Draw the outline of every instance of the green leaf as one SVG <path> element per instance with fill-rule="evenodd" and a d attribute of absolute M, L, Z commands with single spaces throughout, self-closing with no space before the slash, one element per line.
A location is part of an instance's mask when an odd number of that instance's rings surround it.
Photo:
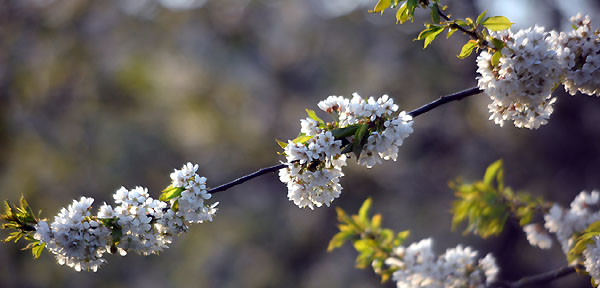
<path fill-rule="evenodd" d="M 360 125 L 356 124 L 341 128 L 337 128 L 332 130 L 331 132 L 334 137 L 334 138 L 339 139 L 347 137 L 355 134 Z"/>
<path fill-rule="evenodd" d="M 471 55 L 474 49 L 479 46 L 478 45 L 477 42 L 473 40 L 469 40 L 462 48 L 460 53 L 457 57 L 461 59 L 463 59 Z"/>
<path fill-rule="evenodd" d="M 406 22 L 409 18 L 407 6 L 407 3 L 405 3 L 398 8 L 398 9 L 396 13 L 396 20 L 397 20 L 396 24 L 398 23 L 402 24 Z"/>
<path fill-rule="evenodd" d="M 508 29 L 514 24 L 509 21 L 509 19 L 503 16 L 496 16 L 492 17 L 489 17 L 483 20 L 482 20 L 480 24 L 487 28 L 488 30 L 493 31 L 498 31 Z"/>
<path fill-rule="evenodd" d="M 303 144 L 307 141 L 313 138 L 313 136 L 309 136 L 305 135 L 302 133 L 301 135 L 291 141 L 294 143 L 299 143 Z"/>
<path fill-rule="evenodd" d="M 372 198 L 369 197 L 364 201 L 359 210 L 358 215 L 360 223 L 364 225 L 365 226 L 367 226 L 369 222 L 369 215 L 368 215 L 370 211 L 372 203 Z"/>
<path fill-rule="evenodd" d="M 497 67 L 499 65 L 500 59 L 502 55 L 500 50 L 497 50 L 492 56 L 491 60 L 491 64 L 493 67 Z"/>
<path fill-rule="evenodd" d="M 180 196 L 181 194 L 185 189 L 180 187 L 174 187 L 168 186 L 171 187 L 171 188 L 163 192 L 160 197 L 159 200 L 164 201 L 168 201 L 172 199 Z"/>
<path fill-rule="evenodd" d="M 447 39 L 448 39 L 459 29 L 455 28 L 449 28 L 447 35 Z"/>
<path fill-rule="evenodd" d="M 32 247 L 32 253 L 35 259 L 38 259 L 41 255 L 41 254 L 45 247 L 45 243 L 44 243 L 40 241 L 40 242 Z"/>
<path fill-rule="evenodd" d="M 431 9 L 431 16 L 432 22 L 436 24 L 440 23 L 440 16 L 438 10 L 439 12 L 439 7 L 437 3 L 433 3 L 433 4 L 430 9 Z"/>
<path fill-rule="evenodd" d="M 492 185 L 493 184 L 493 180 L 495 179 L 497 174 L 503 169 L 502 165 L 503 167 L 502 159 L 499 159 L 488 166 L 484 175 L 483 182 L 484 183 L 488 185 Z"/>
<path fill-rule="evenodd" d="M 484 19 L 485 15 L 486 15 L 488 10 L 486 10 L 483 12 L 477 17 L 476 22 L 477 25 L 480 24 L 481 20 Z"/>
<path fill-rule="evenodd" d="M 407 0 L 406 5 L 407 3 L 407 11 L 408 15 L 411 20 L 414 19 L 414 12 L 417 7 L 418 7 L 419 1 L 420 0 Z"/>
<path fill-rule="evenodd" d="M 330 252 L 335 249 L 341 247 L 345 242 L 351 238 L 355 234 L 348 232 L 340 232 L 336 234 L 335 234 L 330 241 L 328 246 L 327 251 Z"/>
<path fill-rule="evenodd" d="M 362 151 L 366 138 L 368 135 L 368 124 L 361 124 L 355 134 L 355 139 L 354 139 L 352 151 L 355 155 L 357 159 L 358 160 Z"/>
<path fill-rule="evenodd" d="M 314 120 L 318 122 L 319 124 L 324 125 L 325 125 L 324 121 L 316 115 L 315 111 L 314 110 L 306 109 L 306 111 L 309 117 Z"/>
<path fill-rule="evenodd" d="M 377 230 L 377 229 L 381 228 L 382 219 L 382 215 L 381 214 L 377 214 L 373 216 L 371 220 L 371 227 L 373 230 Z"/>
<path fill-rule="evenodd" d="M 419 40 L 423 40 L 424 38 L 424 50 L 445 28 L 445 27 L 434 26 L 430 26 L 430 27 L 422 31 L 419 35 L 417 39 Z"/>
<path fill-rule="evenodd" d="M 370 10 L 367 12 L 372 13 L 379 13 L 383 14 L 384 11 L 392 5 L 392 0 L 379 0 L 373 10 Z"/>
<path fill-rule="evenodd" d="M 275 139 L 278 145 L 283 149 L 285 149 L 287 147 L 288 143 L 281 141 L 277 139 Z"/>
<path fill-rule="evenodd" d="M 505 42 L 501 40 L 496 38 L 492 38 L 491 41 L 491 42 L 496 50 L 500 50 L 505 47 Z"/>

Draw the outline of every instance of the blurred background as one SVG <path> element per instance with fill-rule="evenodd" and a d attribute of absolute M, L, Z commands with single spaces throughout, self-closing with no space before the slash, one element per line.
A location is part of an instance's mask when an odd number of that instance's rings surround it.
<path fill-rule="evenodd" d="M 467 37 L 458 33 L 447 41 L 441 37 L 424 51 L 421 42 L 412 42 L 430 13 L 418 9 L 415 22 L 397 26 L 391 10 L 382 16 L 368 13 L 377 0 L 122 0 L 118 1 L 46 0 L 0 0 L 0 200 L 18 201 L 21 194 L 48 219 L 79 196 L 95 197 L 96 203 L 112 202 L 112 193 L 120 187 L 147 186 L 155 197 L 170 183 L 169 173 L 188 161 L 201 165 L 199 171 L 213 187 L 281 160 L 275 140 L 295 138 L 306 108 L 317 110 L 317 102 L 331 95 L 391 95 L 403 110 L 411 110 L 442 95 L 476 86 L 475 55 L 461 62 L 456 56 Z M 567 96 L 560 87 L 555 93 L 559 99 L 549 124 L 534 131 L 514 128 L 510 122 L 502 128 L 488 121 L 487 100 L 483 94 L 446 105 L 415 119 L 414 132 L 405 142 L 398 160 L 366 169 L 351 162 L 342 181 L 343 195 L 332 204 L 354 213 L 367 197 L 373 196 L 373 210 L 383 214 L 385 226 L 398 230 L 413 230 L 408 243 L 433 236 L 437 254 L 460 243 L 471 245 L 483 255 L 491 251 L 498 258 L 502 279 L 511 280 L 567 265 L 557 242 L 549 252 L 530 247 L 520 229 L 510 225 L 502 235 L 485 240 L 450 230 L 450 206 L 453 196 L 446 183 L 460 175 L 467 181 L 479 179 L 489 163 L 504 158 L 506 184 L 567 206 L 579 191 L 600 188 L 600 99 L 581 95 Z M 287 200 L 285 186 L 273 175 L 267 175 L 214 196 L 222 204 L 214 222 L 194 226 L 160 256 L 108 256 L 108 263 L 96 273 L 78 272 L 61 265 L 46 251 L 37 262 L 17 244 L 0 244 L 0 287 L 394 287 L 393 282 L 382 286 L 373 271 L 353 268 L 356 252 L 349 245 L 327 254 L 328 240 L 337 232 L 334 208 L 300 209 Z M 554 30 L 569 27 L 568 18 L 579 11 L 589 14 L 596 28 L 600 22 L 600 6 L 597 1 L 473 1 L 443 1 L 455 17 L 474 17 L 487 8 L 489 15 L 505 15 L 521 29 L 537 23 Z M 589 287 L 589 278 L 572 275 L 545 287 Z"/>

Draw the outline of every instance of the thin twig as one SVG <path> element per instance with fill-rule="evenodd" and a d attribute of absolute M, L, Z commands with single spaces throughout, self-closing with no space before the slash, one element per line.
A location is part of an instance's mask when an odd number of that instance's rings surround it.
<path fill-rule="evenodd" d="M 478 87 L 474 87 L 466 90 L 449 95 L 440 97 L 440 98 L 421 107 L 407 113 L 413 117 L 413 118 L 436 108 L 437 107 L 449 102 L 461 100 L 469 96 L 475 95 L 481 92 Z M 228 183 L 223 184 L 217 187 L 211 189 L 206 192 L 210 193 L 215 193 L 227 190 L 235 186 L 243 183 L 247 181 L 265 174 L 278 171 L 278 170 L 286 167 L 286 164 L 280 164 L 270 167 L 262 168 L 253 173 L 239 178 L 235 180 Z"/>
<path fill-rule="evenodd" d="M 459 92 L 441 97 L 434 101 L 424 105 L 414 110 L 407 113 L 414 118 L 414 117 L 418 116 L 446 103 L 453 101 L 458 101 L 470 96 L 478 94 L 482 92 L 478 87 L 474 87 Z"/>
<path fill-rule="evenodd" d="M 453 23 L 450 25 L 452 29 L 453 28 L 457 29 L 465 33 L 475 40 L 479 40 L 479 36 L 476 31 L 474 31 L 468 30 L 463 27 L 462 26 L 455 23 Z M 438 9 L 438 14 L 447 21 L 450 21 L 450 18 L 445 14 L 443 12 L 439 7 Z M 484 41 L 483 39 L 482 44 L 486 47 L 488 42 L 485 39 Z"/>
<path fill-rule="evenodd" d="M 535 284 L 542 284 L 550 282 L 569 275 L 575 273 L 578 268 L 581 269 L 581 265 L 575 265 L 573 266 L 567 266 L 546 272 L 535 275 L 525 277 L 517 281 L 513 282 L 497 281 L 492 283 L 487 287 L 494 288 L 515 288 L 528 287 Z"/>
<path fill-rule="evenodd" d="M 286 164 L 280 164 L 273 166 L 259 169 L 253 173 L 249 174 L 250 175 L 243 176 L 235 180 L 230 182 L 211 189 L 206 192 L 213 194 L 222 191 L 228 190 L 228 189 L 262 175 L 272 172 L 274 172 L 286 167 Z"/>

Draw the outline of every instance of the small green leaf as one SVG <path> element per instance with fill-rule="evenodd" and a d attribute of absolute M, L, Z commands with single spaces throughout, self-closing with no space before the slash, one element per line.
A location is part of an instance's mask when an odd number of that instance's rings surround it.
<path fill-rule="evenodd" d="M 347 137 L 355 134 L 360 125 L 356 124 L 355 125 L 351 125 L 343 128 L 337 128 L 332 130 L 331 132 L 334 137 L 334 138 L 339 139 Z"/>
<path fill-rule="evenodd" d="M 480 24 L 480 23 L 484 18 L 487 13 L 488 10 L 486 10 L 483 12 L 477 17 L 476 22 L 477 25 Z"/>
<path fill-rule="evenodd" d="M 509 19 L 503 16 L 495 16 L 493 17 L 489 17 L 483 20 L 482 20 L 480 24 L 487 28 L 488 30 L 493 31 L 498 31 L 508 29 L 515 23 L 511 23 Z"/>
<path fill-rule="evenodd" d="M 448 39 L 459 29 L 453 28 L 449 28 L 448 32 L 447 33 L 447 39 Z"/>
<path fill-rule="evenodd" d="M 484 183 L 488 185 L 492 185 L 494 183 L 492 183 L 499 171 L 503 169 L 503 166 L 502 159 L 499 159 L 488 166 L 484 175 L 483 182 Z"/>
<path fill-rule="evenodd" d="M 383 14 L 384 11 L 392 5 L 392 0 L 379 0 L 373 10 L 370 10 L 367 12 L 372 13 L 379 13 Z"/>
<path fill-rule="evenodd" d="M 437 3 L 433 3 L 433 4 L 431 7 L 431 16 L 432 22 L 436 24 L 440 23 L 440 16 L 438 10 L 439 12 L 439 7 Z"/>
<path fill-rule="evenodd" d="M 478 45 L 477 42 L 473 40 L 469 40 L 462 48 L 460 53 L 457 57 L 461 59 L 463 59 L 471 55 L 474 49 L 479 46 Z"/>
<path fill-rule="evenodd" d="M 353 237 L 353 233 L 345 232 L 340 232 L 336 234 L 335 234 L 330 241 L 328 246 L 327 251 L 330 252 L 335 249 L 341 247 L 348 240 Z"/>
<path fill-rule="evenodd" d="M 281 141 L 277 139 L 275 139 L 278 145 L 283 149 L 285 149 L 287 147 L 288 143 Z"/>
<path fill-rule="evenodd" d="M 372 203 L 372 197 L 371 199 L 370 197 L 366 199 L 361 206 L 358 213 L 360 223 L 366 226 L 368 225 L 369 221 L 369 215 L 368 215 L 370 211 Z"/>
<path fill-rule="evenodd" d="M 397 20 L 396 24 L 400 23 L 401 24 L 405 23 L 408 20 L 408 16 L 406 3 L 402 4 L 397 10 L 396 15 L 396 20 Z"/>
<path fill-rule="evenodd" d="M 414 12 L 417 7 L 418 7 L 419 1 L 420 0 L 407 0 L 406 5 L 407 3 L 407 11 L 408 15 L 411 20 L 414 19 Z"/>
<path fill-rule="evenodd" d="M 497 67 L 499 65 L 500 61 L 500 59 L 502 55 L 500 50 L 498 50 L 492 55 L 491 60 L 491 64 L 493 67 Z"/>
<path fill-rule="evenodd" d="M 492 38 L 491 41 L 491 42 L 496 50 L 500 50 L 505 47 L 505 42 L 501 40 L 496 38 Z"/>
<path fill-rule="evenodd" d="M 445 28 L 446 27 L 433 26 L 429 26 L 431 27 L 427 28 L 420 33 L 417 39 L 420 40 L 424 40 L 424 50 Z"/>
<path fill-rule="evenodd" d="M 181 194 L 185 189 L 180 187 L 171 187 L 170 189 L 162 193 L 159 199 L 160 200 L 165 202 L 177 197 L 179 197 Z"/>
<path fill-rule="evenodd" d="M 366 142 L 366 138 L 368 135 L 368 124 L 361 124 L 355 134 L 355 138 L 353 144 L 352 151 L 355 155 L 357 159 L 358 160 L 362 151 L 363 147 Z"/>
<path fill-rule="evenodd" d="M 38 259 L 41 255 L 41 254 L 45 247 L 45 243 L 40 241 L 40 242 L 32 247 L 32 253 L 35 259 Z"/>
<path fill-rule="evenodd" d="M 325 124 L 323 120 L 317 116 L 314 110 L 306 109 L 306 111 L 309 117 L 314 120 L 318 122 L 319 124 L 323 125 Z"/>
<path fill-rule="evenodd" d="M 294 143 L 299 143 L 303 144 L 307 141 L 313 138 L 313 136 L 307 136 L 303 134 L 302 134 L 296 138 L 291 141 Z"/>

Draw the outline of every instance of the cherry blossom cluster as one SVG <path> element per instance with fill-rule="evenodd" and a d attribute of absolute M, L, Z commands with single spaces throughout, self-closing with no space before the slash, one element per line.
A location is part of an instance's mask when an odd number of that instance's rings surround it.
<path fill-rule="evenodd" d="M 430 288 L 445 287 L 449 287 L 453 288 L 464 287 L 484 287 L 495 280 L 499 270 L 494 258 L 491 254 L 487 254 L 484 258 L 477 260 L 477 256 L 478 252 L 469 247 L 458 246 L 447 250 L 444 254 L 436 257 L 432 247 L 433 243 L 432 239 L 428 238 L 412 244 L 407 247 L 401 246 L 394 248 L 393 257 L 386 259 L 385 263 L 398 269 L 392 276 L 393 280 L 397 282 L 397 288 L 430 287 Z"/>
<path fill-rule="evenodd" d="M 97 271 L 98 267 L 107 261 L 102 257 L 106 253 L 118 253 L 123 256 L 133 252 L 144 255 L 155 254 L 167 248 L 175 236 L 187 230 L 187 224 L 211 221 L 216 211 L 217 203 L 211 204 L 206 202 L 211 196 L 206 189 L 206 178 L 196 175 L 198 166 L 189 163 L 171 174 L 172 183 L 170 187 L 180 188 L 181 194 L 172 198 L 167 202 L 153 199 L 146 188 L 139 187 L 129 190 L 123 187 L 117 190 L 113 197 L 118 206 L 114 207 L 105 203 L 101 206 L 97 215 L 93 216 L 91 212 L 94 199 L 83 197 L 60 211 L 51 224 L 44 220 L 36 224 L 34 238 L 42 242 L 49 251 L 55 255 L 59 264 L 71 267 L 78 271 L 85 270 Z"/>
<path fill-rule="evenodd" d="M 590 224 L 600 220 L 600 215 L 599 210 L 600 206 L 600 192 L 595 190 L 590 193 L 583 191 L 577 195 L 570 205 L 570 209 L 566 209 L 555 203 L 550 210 L 544 217 L 545 222 L 544 227 L 550 232 L 555 234 L 557 239 L 561 245 L 565 255 L 573 245 L 573 240 L 571 236 L 575 233 L 584 231 Z M 542 248 L 551 246 L 537 242 L 529 242 L 533 245 Z M 537 233 L 543 234 L 547 232 L 538 229 Z"/>
<path fill-rule="evenodd" d="M 491 114 L 490 119 L 501 126 L 503 126 L 504 121 L 512 121 L 516 127 L 523 128 L 536 129 L 545 124 L 552 113 L 555 100 L 551 95 L 553 90 L 559 82 L 561 70 L 556 53 L 551 49 L 552 45 L 549 39 L 549 34 L 541 27 L 535 27 L 513 33 L 509 30 L 500 31 L 491 33 L 490 37 L 503 40 L 505 44 L 501 51 L 502 55 L 497 66 L 492 65 L 492 54 L 487 51 L 482 52 L 477 58 L 478 70 L 478 86 L 491 98 L 492 102 L 488 107 Z"/>
<path fill-rule="evenodd" d="M 301 140 L 288 141 L 284 149 L 287 167 L 279 171 L 280 180 L 288 186 L 288 199 L 301 208 L 307 207 L 311 209 L 325 205 L 329 206 L 332 201 L 340 195 L 342 188 L 338 181 L 343 175 L 342 168 L 346 163 L 349 153 L 353 152 L 358 156 L 358 163 L 369 168 L 382 161 L 391 159 L 396 161 L 399 147 L 412 131 L 412 117 L 403 111 L 394 117 L 399 108 L 386 94 L 376 100 L 373 96 L 365 99 L 354 92 L 352 100 L 341 96 L 331 96 L 319 103 L 318 107 L 331 115 L 337 121 L 330 123 L 325 123 L 315 116 L 300 120 L 301 124 Z"/>
<path fill-rule="evenodd" d="M 499 39 L 504 43 L 498 63 L 494 65 L 492 59 L 494 55 L 486 50 L 477 57 L 478 86 L 493 100 L 488 107 L 491 114 L 490 119 L 501 126 L 506 121 L 512 121 L 516 127 L 523 128 L 536 129 L 547 123 L 549 118 L 553 111 L 552 105 L 557 101 L 551 95 L 554 89 L 562 83 L 566 91 L 573 95 L 578 91 L 588 95 L 595 95 L 600 96 L 600 39 L 598 30 L 592 31 L 591 22 L 588 16 L 583 17 L 579 14 L 571 19 L 576 29 L 568 33 L 551 31 L 547 33 L 543 27 L 537 26 L 513 33 L 509 30 L 492 32 L 489 37 Z"/>
<path fill-rule="evenodd" d="M 563 32 L 558 33 L 553 32 L 553 41 L 554 49 L 558 55 L 560 63 L 564 70 L 563 81 L 564 89 L 573 96 L 578 91 L 584 94 L 600 96 L 600 33 L 598 30 L 592 31 L 590 18 L 586 15 L 585 18 L 579 13 L 570 19 L 575 29 L 567 33 Z"/>

